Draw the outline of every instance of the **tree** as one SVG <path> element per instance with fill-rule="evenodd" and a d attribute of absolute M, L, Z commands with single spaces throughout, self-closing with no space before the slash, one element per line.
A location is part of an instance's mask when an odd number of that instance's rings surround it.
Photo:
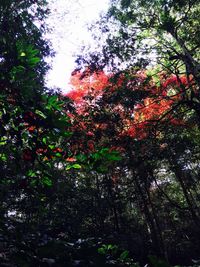
<path fill-rule="evenodd" d="M 21 219 L 20 229 L 26 229 L 20 237 L 22 241 L 25 235 L 32 231 L 34 232 L 43 223 L 47 223 L 49 211 L 52 206 L 51 197 L 53 193 L 53 188 L 57 188 L 59 177 L 67 165 L 65 158 L 70 153 L 67 144 L 70 134 L 68 128 L 70 121 L 63 109 L 68 106 L 68 101 L 45 87 L 45 74 L 49 67 L 45 61 L 45 57 L 53 55 L 48 42 L 43 35 L 46 31 L 45 18 L 48 14 L 47 1 L 21 1 L 1 1 L 0 6 L 1 13 L 0 26 L 1 33 L 0 44 L 0 82 L 1 86 L 0 105 L 0 118 L 1 122 L 0 129 L 0 170 L 1 174 L 0 189 L 0 198 L 2 204 L 0 210 L 0 228 L 11 244 L 17 242 L 17 236 L 13 236 L 9 239 L 10 234 L 7 225 L 12 224 L 16 227 L 19 216 Z M 13 212 L 17 217 L 12 221 L 12 216 L 8 215 Z M 63 162 L 63 169 L 57 166 Z M 66 153 L 62 152 L 64 146 Z"/>
<path fill-rule="evenodd" d="M 183 105 L 187 105 L 190 109 L 195 111 L 196 116 L 199 118 L 199 97 L 198 93 L 199 87 L 199 31 L 197 15 L 199 8 L 199 0 L 183 1 L 153 1 L 123 1 L 113 0 L 108 12 L 97 25 L 95 29 L 99 27 L 101 38 L 103 37 L 105 41 L 100 52 L 91 52 L 88 57 L 85 54 L 76 61 L 81 62 L 81 58 L 83 65 L 91 66 L 91 69 L 102 69 L 105 67 L 113 69 L 124 70 L 132 67 L 139 69 L 154 66 L 156 66 L 158 72 L 167 72 L 165 73 L 176 75 L 178 80 L 183 74 L 189 81 L 192 77 L 197 92 L 193 91 L 193 86 L 183 89 L 185 93 L 182 101 Z M 96 37 L 98 41 L 99 31 Z"/>
<path fill-rule="evenodd" d="M 106 180 L 107 188 L 112 200 L 112 208 L 115 219 L 113 222 L 119 232 L 124 228 L 124 223 L 131 213 L 136 213 L 140 220 L 151 244 L 150 249 L 159 256 L 171 257 L 172 253 L 168 247 L 172 236 L 176 237 L 183 230 L 176 228 L 175 233 L 171 226 L 175 223 L 173 216 L 186 216 L 195 225 L 194 230 L 198 228 L 199 223 L 198 202 L 195 191 L 199 187 L 193 183 L 197 178 L 193 169 L 184 172 L 184 164 L 195 164 L 196 158 L 185 157 L 183 153 L 199 153 L 195 146 L 196 138 L 192 141 L 190 137 L 193 130 L 198 128 L 198 124 L 191 119 L 190 111 L 180 105 L 183 96 L 182 91 L 182 86 L 190 86 L 185 75 L 178 78 L 174 75 L 168 76 L 164 73 L 152 77 L 149 71 L 135 72 L 127 71 L 116 75 L 110 75 L 106 86 L 100 90 L 98 83 L 93 85 L 87 82 L 93 79 L 87 76 L 83 80 L 79 72 L 77 76 L 80 80 L 81 88 L 85 88 L 82 99 L 79 93 L 80 87 L 73 83 L 73 91 L 68 94 L 74 99 L 78 114 L 75 118 L 79 121 L 78 128 L 81 144 L 92 144 L 92 146 L 86 146 L 90 153 L 97 147 L 106 147 L 119 151 L 123 159 L 112 168 L 107 169 L 103 180 L 99 177 L 101 187 Z M 165 226 L 164 219 L 166 215 L 163 209 L 170 209 L 169 225 Z M 134 198 L 131 210 L 127 210 L 128 200 Z M 161 165 L 165 165 L 164 169 L 168 170 L 168 174 L 160 175 L 162 171 Z M 168 230 L 170 234 L 169 239 L 163 238 Z M 171 192 L 176 188 L 177 197 Z M 99 161 L 96 170 L 103 171 L 99 168 Z M 188 178 L 191 182 L 192 188 L 188 184 Z M 184 201 L 177 200 L 178 195 Z M 159 205 L 163 205 L 162 213 Z M 127 185 L 133 189 L 127 190 Z M 124 216 L 118 215 L 124 211 Z M 180 219 L 178 224 L 183 224 Z M 101 75 L 98 80 L 101 81 Z"/>

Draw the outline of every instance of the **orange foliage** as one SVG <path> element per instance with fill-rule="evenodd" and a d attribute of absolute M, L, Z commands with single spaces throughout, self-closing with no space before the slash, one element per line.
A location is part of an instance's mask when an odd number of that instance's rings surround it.
<path fill-rule="evenodd" d="M 139 104 L 135 104 L 132 110 L 127 110 L 125 106 L 120 102 L 108 104 L 106 109 L 115 114 L 119 114 L 118 118 L 123 126 L 119 128 L 118 137 L 127 136 L 140 140 L 148 137 L 151 129 L 158 121 L 168 123 L 172 125 L 181 126 L 185 125 L 184 121 L 176 117 L 172 111 L 175 105 L 181 101 L 186 91 L 192 88 L 192 77 L 178 76 L 174 75 L 168 76 L 164 73 L 161 73 L 159 77 L 160 86 L 155 82 L 153 78 L 150 80 L 145 71 L 140 71 L 130 76 L 130 81 L 126 80 L 125 75 L 121 74 L 113 85 L 110 80 L 111 75 L 107 75 L 102 71 L 91 74 L 78 71 L 71 78 L 71 82 L 72 90 L 66 95 L 74 101 L 77 112 L 81 116 L 76 120 L 77 124 L 75 127 L 77 127 L 85 133 L 87 137 L 90 137 L 91 141 L 88 142 L 88 146 L 92 151 L 94 150 L 93 139 L 95 139 L 97 132 L 103 134 L 110 128 L 110 122 L 105 120 L 100 122 L 92 120 L 95 113 L 89 113 L 93 108 L 98 106 L 97 100 L 103 96 L 108 95 L 112 96 L 120 89 L 121 91 L 123 85 L 124 90 L 138 90 L 147 92 L 148 96 L 143 99 Z"/>
<path fill-rule="evenodd" d="M 130 136 L 134 138 L 141 139 L 148 137 L 149 130 L 151 126 L 152 126 L 158 122 L 167 122 L 173 125 L 180 126 L 186 125 L 183 120 L 173 117 L 172 112 L 173 108 L 175 104 L 182 100 L 182 95 L 191 87 L 192 77 L 189 81 L 185 76 L 178 77 L 175 75 L 171 75 L 173 76 L 168 77 L 162 82 L 160 87 L 155 86 L 154 84 L 150 84 L 150 87 L 145 89 L 150 91 L 150 96 L 145 98 L 142 103 L 136 105 L 133 112 L 134 116 L 134 122 L 130 125 L 127 126 L 128 129 L 124 131 L 124 135 Z"/>
<path fill-rule="evenodd" d="M 102 71 L 96 72 L 92 74 L 86 71 L 85 72 L 77 71 L 71 76 L 70 83 L 71 87 L 72 85 L 71 91 L 65 95 L 72 99 L 75 103 L 79 103 L 83 101 L 84 98 L 90 91 L 95 90 L 95 94 L 99 91 L 101 91 L 108 85 L 109 81 L 109 76 L 107 75 Z"/>

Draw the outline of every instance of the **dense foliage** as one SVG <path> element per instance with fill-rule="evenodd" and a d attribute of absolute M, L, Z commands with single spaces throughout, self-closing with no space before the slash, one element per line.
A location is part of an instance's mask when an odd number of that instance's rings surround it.
<path fill-rule="evenodd" d="M 71 90 L 66 96 L 45 87 L 45 75 L 49 67 L 45 58 L 53 56 L 49 42 L 44 37 L 47 30 L 45 20 L 49 13 L 47 1 L 42 0 L 38 1 L 29 0 L 11 1 L 0 1 L 1 18 L 0 23 L 0 82 L 1 86 L 0 101 L 0 169 L 1 173 L 0 188 L 0 266 L 21 267 L 30 266 L 130 266 L 134 267 L 143 266 L 163 267 L 178 264 L 199 266 L 200 250 L 200 184 L 199 175 L 200 107 L 199 88 L 200 84 L 199 49 L 199 27 L 198 22 L 199 0 L 182 1 L 168 0 L 151 1 L 113 0 L 109 11 L 93 29 L 101 28 L 101 38 L 105 39 L 102 49 L 82 56 L 77 60 L 84 68 L 73 72 L 71 78 Z"/>
<path fill-rule="evenodd" d="M 99 176 L 100 181 L 104 184 L 104 179 L 110 179 L 109 189 L 111 201 L 109 201 L 112 212 L 114 227 L 119 232 L 138 233 L 147 246 L 145 253 L 155 254 L 175 263 L 180 262 L 188 262 L 193 258 L 198 258 L 199 252 L 199 163 L 199 36 L 198 18 L 199 1 L 117 1 L 111 1 L 111 6 L 108 12 L 94 28 L 101 31 L 101 38 L 105 38 L 102 51 L 96 51 L 80 57 L 77 62 L 88 67 L 81 73 L 74 73 L 72 84 L 73 90 L 67 95 L 75 101 L 75 105 L 84 130 L 88 132 L 90 145 L 93 150 L 102 145 L 120 152 L 122 160 L 106 172 L 100 166 L 100 171 L 104 173 Z M 80 82 L 74 85 L 77 77 L 81 77 Z M 107 75 L 102 71 L 106 67 Z M 104 196 L 104 192 L 102 188 L 100 194 Z M 137 226 L 142 227 L 141 234 Z M 106 82 L 107 86 L 100 87 Z M 100 80 L 100 86 L 96 81 Z"/>

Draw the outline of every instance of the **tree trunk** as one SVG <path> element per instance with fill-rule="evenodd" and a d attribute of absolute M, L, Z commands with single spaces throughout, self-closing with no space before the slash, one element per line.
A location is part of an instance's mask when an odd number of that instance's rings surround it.
<path fill-rule="evenodd" d="M 200 224 L 200 219 L 197 212 L 196 213 L 196 208 L 197 206 L 195 202 L 194 204 L 193 198 L 191 198 L 183 179 L 184 175 L 182 170 L 178 163 L 177 164 L 177 159 L 172 154 L 172 159 L 169 159 L 169 161 L 171 168 L 175 175 L 177 180 L 178 181 L 180 185 L 186 201 L 189 209 L 189 211 L 194 222 L 199 228 Z"/>

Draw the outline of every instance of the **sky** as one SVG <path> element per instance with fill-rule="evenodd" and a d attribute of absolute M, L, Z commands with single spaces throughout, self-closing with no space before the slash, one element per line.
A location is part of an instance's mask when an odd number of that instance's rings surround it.
<path fill-rule="evenodd" d="M 49 0 L 50 4 L 51 14 L 48 19 L 47 22 L 50 28 L 52 28 L 51 33 L 47 33 L 47 38 L 49 38 L 52 43 L 53 48 L 56 53 L 55 57 L 52 61 L 52 70 L 50 70 L 47 76 L 47 85 L 51 87 L 59 87 L 63 92 L 67 92 L 70 88 L 69 84 L 69 80 L 71 73 L 75 67 L 75 54 L 80 51 L 80 47 L 88 45 L 92 46 L 93 41 L 91 34 L 88 29 L 87 25 L 89 25 L 93 22 L 98 19 L 101 13 L 106 11 L 108 7 L 109 0 Z"/>

